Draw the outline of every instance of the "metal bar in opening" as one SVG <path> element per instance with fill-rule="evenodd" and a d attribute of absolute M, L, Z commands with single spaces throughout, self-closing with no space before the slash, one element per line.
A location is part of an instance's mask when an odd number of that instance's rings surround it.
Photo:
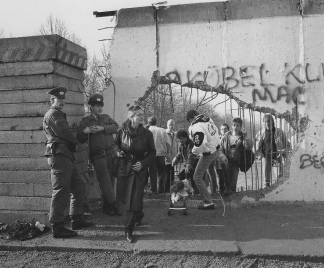
<path fill-rule="evenodd" d="M 245 123 L 245 120 L 244 107 L 242 107 L 242 112 L 243 118 L 244 130 L 246 125 Z M 247 183 L 247 177 L 246 172 L 244 172 L 245 176 L 245 180 L 246 188 L 245 190 L 247 191 L 248 190 Z M 244 157 L 245 162 L 244 164 L 246 168 L 246 157 Z M 245 146 L 243 146 L 244 153 L 246 156 L 245 152 L 245 148 L 246 150 Z"/>
<path fill-rule="evenodd" d="M 263 188 L 263 166 L 262 161 L 263 163 L 262 155 L 261 158 L 261 188 Z M 260 138 L 261 140 L 262 131 L 262 127 L 261 114 L 261 110 L 260 113 Z"/>
<path fill-rule="evenodd" d="M 100 28 L 97 30 L 102 30 L 107 29 L 114 28 L 116 27 L 103 27 L 105 28 Z"/>
<path fill-rule="evenodd" d="M 251 137 L 253 137 L 252 121 L 251 113 L 251 109 L 249 107 L 249 115 L 250 129 Z M 252 185 L 251 189 L 254 190 L 254 184 L 253 186 L 254 182 L 253 173 L 253 168 L 252 165 L 250 169 L 251 175 Z M 251 155 L 251 159 L 250 160 L 252 164 L 252 153 Z"/>
<path fill-rule="evenodd" d="M 226 102 L 226 96 L 228 95 L 224 94 L 225 99 L 224 103 L 225 101 L 225 123 L 227 123 L 227 113 L 226 115 L 227 110 L 226 105 L 227 107 Z"/>
<path fill-rule="evenodd" d="M 277 147 L 276 150 L 275 155 L 277 160 L 276 163 L 277 161 L 276 168 L 276 181 L 278 181 L 278 177 L 280 173 L 280 169 L 281 161 L 280 161 L 281 159 L 279 157 L 280 153 Z M 277 132 L 277 117 L 275 114 L 275 126 Z M 279 168 L 279 173 L 278 171 Z"/>
<path fill-rule="evenodd" d="M 253 128 L 253 132 L 255 133 L 253 135 L 254 139 L 253 137 L 254 143 L 253 141 L 254 145 L 254 151 L 256 154 L 256 137 L 255 139 L 256 133 L 256 128 L 255 123 L 256 125 L 255 113 L 256 112 L 252 111 Z M 255 157 L 255 161 L 254 165 L 255 163 L 256 173 L 256 189 L 259 190 L 260 188 L 259 176 L 259 172 L 258 167 L 256 159 L 257 160 Z"/>
<path fill-rule="evenodd" d="M 97 17 L 104 17 L 115 16 L 117 13 L 117 11 L 105 11 L 103 12 L 93 11 L 93 15 Z"/>
<path fill-rule="evenodd" d="M 233 111 L 232 104 L 232 100 L 230 97 L 230 104 L 231 116 L 233 119 Z"/>
<path fill-rule="evenodd" d="M 298 137 L 299 133 L 297 132 L 299 132 L 298 125 L 298 120 L 299 122 L 298 115 L 298 100 L 296 100 L 296 142 L 298 142 Z"/>

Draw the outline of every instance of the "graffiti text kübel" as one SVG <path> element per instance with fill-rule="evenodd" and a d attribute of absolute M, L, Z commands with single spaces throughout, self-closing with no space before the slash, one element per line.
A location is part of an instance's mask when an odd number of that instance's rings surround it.
<path fill-rule="evenodd" d="M 322 63 L 318 66 L 316 74 L 312 73 L 310 69 L 315 70 L 308 62 L 305 66 L 298 64 L 292 67 L 285 63 L 285 68 L 284 83 L 281 84 L 270 82 L 268 76 L 269 72 L 267 69 L 265 64 L 261 64 L 261 66 L 242 66 L 238 68 L 238 70 L 230 66 L 222 68 L 215 66 L 209 66 L 206 71 L 198 72 L 195 74 L 188 70 L 185 75 L 181 75 L 177 70 L 170 72 L 165 75 L 170 80 L 175 81 L 182 85 L 187 83 L 200 85 L 203 84 L 208 85 L 214 88 L 223 85 L 229 90 L 233 90 L 241 86 L 244 88 L 252 88 L 252 96 L 254 103 L 258 99 L 264 101 L 269 99 L 273 103 L 285 99 L 286 103 L 295 102 L 293 103 L 305 104 L 305 101 L 300 96 L 305 94 L 305 84 L 306 82 L 310 83 L 323 80 L 324 74 L 324 68 Z"/>

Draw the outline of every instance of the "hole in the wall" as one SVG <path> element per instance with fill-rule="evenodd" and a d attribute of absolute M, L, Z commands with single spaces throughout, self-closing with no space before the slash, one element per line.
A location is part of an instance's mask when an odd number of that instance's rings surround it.
<path fill-rule="evenodd" d="M 221 121 L 225 122 L 230 125 L 232 117 L 241 117 L 243 120 L 243 128 L 250 136 L 255 146 L 256 137 L 258 132 L 262 133 L 263 125 L 262 119 L 265 114 L 270 113 L 274 119 L 275 127 L 282 131 L 286 137 L 286 141 L 284 147 L 280 150 L 281 160 L 277 160 L 272 164 L 271 179 L 271 186 L 267 191 L 273 191 L 276 186 L 289 178 L 289 174 L 291 158 L 297 150 L 299 145 L 310 122 L 309 118 L 298 113 L 298 96 L 295 97 L 296 106 L 289 112 L 279 113 L 274 108 L 256 106 L 254 103 L 247 103 L 239 99 L 232 90 L 225 86 L 221 85 L 214 87 L 207 85 L 202 81 L 189 82 L 181 85 L 180 77 L 176 72 L 172 72 L 165 76 L 159 76 L 159 72 L 154 72 L 151 80 L 152 84 L 146 91 L 143 97 L 139 98 L 136 103 L 142 105 L 145 109 L 145 113 L 147 117 L 153 115 L 157 117 L 158 123 L 161 127 L 165 127 L 168 119 L 175 119 L 178 127 L 187 129 L 189 125 L 184 117 L 186 112 L 190 109 L 195 108 L 202 112 L 207 114 L 212 117 L 219 129 Z M 252 191 L 259 190 L 265 187 L 264 163 L 260 159 L 256 159 L 255 164 L 247 173 L 240 174 L 237 187 L 237 191 Z M 214 107 L 221 104 L 225 105 L 225 112 L 221 115 L 212 112 Z M 249 77 L 248 69 L 241 68 L 242 77 Z M 202 72 L 200 75 L 205 76 Z"/>

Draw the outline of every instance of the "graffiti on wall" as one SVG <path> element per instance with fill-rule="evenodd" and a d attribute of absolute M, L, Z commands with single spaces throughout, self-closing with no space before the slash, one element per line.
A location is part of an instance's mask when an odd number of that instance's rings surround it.
<path fill-rule="evenodd" d="M 313 155 L 307 154 L 302 154 L 300 157 L 300 169 L 304 169 L 310 167 L 312 167 L 316 169 L 320 169 L 324 168 L 324 156 Z"/>
<path fill-rule="evenodd" d="M 265 101 L 269 100 L 273 103 L 284 100 L 288 103 L 301 104 L 305 104 L 304 95 L 306 91 L 306 83 L 311 83 L 320 81 L 324 79 L 324 63 L 322 63 L 318 66 L 313 66 L 308 63 L 304 66 L 301 63 L 291 67 L 287 62 L 284 66 L 283 70 L 278 73 L 281 79 L 275 78 L 270 79 L 270 72 L 265 64 L 261 64 L 260 66 L 243 66 L 236 68 L 229 66 L 222 68 L 215 66 L 209 66 L 206 71 L 193 73 L 193 72 L 189 70 L 184 74 L 179 73 L 177 70 L 166 73 L 165 77 L 169 80 L 184 86 L 189 85 L 194 85 L 198 86 L 203 85 L 207 85 L 215 88 L 222 86 L 231 91 L 241 88 L 251 89 L 253 102 L 259 101 Z"/>

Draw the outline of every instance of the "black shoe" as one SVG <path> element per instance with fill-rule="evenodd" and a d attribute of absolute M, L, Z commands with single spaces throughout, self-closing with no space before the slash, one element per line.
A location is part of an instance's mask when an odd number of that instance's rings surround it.
<path fill-rule="evenodd" d="M 93 222 L 92 221 L 88 221 L 84 220 L 83 215 L 72 215 L 71 218 L 71 228 L 72 230 L 76 230 L 88 227 L 93 226 Z"/>
<path fill-rule="evenodd" d="M 114 203 L 110 204 L 110 206 L 112 210 L 116 216 L 121 216 L 121 214 L 117 207 L 117 205 L 115 201 Z"/>
<path fill-rule="evenodd" d="M 133 243 L 134 241 L 134 237 L 132 233 L 133 232 L 127 231 L 125 231 L 126 242 L 127 241 L 129 243 Z"/>
<path fill-rule="evenodd" d="M 136 227 L 141 226 L 142 222 L 142 218 L 143 219 L 145 214 L 144 213 L 143 211 L 140 217 L 139 217 L 135 223 L 135 226 L 138 226 Z"/>
<path fill-rule="evenodd" d="M 113 216 L 115 215 L 120 216 L 121 214 L 116 207 L 116 203 L 114 202 L 115 203 L 111 204 L 106 203 L 104 204 L 102 209 L 103 213 L 107 214 L 109 216 Z"/>
<path fill-rule="evenodd" d="M 73 231 L 64 227 L 64 223 L 63 222 L 61 223 L 53 223 L 51 227 L 52 229 L 52 234 L 54 238 L 69 238 L 77 236 L 77 232 L 75 231 Z"/>

